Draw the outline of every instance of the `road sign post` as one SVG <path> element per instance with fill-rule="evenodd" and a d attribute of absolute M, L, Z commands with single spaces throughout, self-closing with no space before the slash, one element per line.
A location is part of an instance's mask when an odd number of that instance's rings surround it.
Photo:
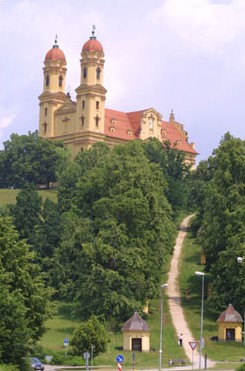
<path fill-rule="evenodd" d="M 64 338 L 64 342 L 65 352 L 65 359 L 67 355 L 67 349 L 69 342 L 68 338 L 66 338 L 68 337 Z"/>
<path fill-rule="evenodd" d="M 194 351 L 197 346 L 197 342 L 195 341 L 191 341 L 193 342 L 189 342 L 189 344 L 192 350 L 192 369 L 193 371 L 194 357 Z"/>
<path fill-rule="evenodd" d="M 86 366 L 86 370 L 88 371 L 89 367 L 88 362 L 90 357 L 90 353 L 89 352 L 85 352 L 83 355 L 83 357 L 85 360 Z"/>
<path fill-rule="evenodd" d="M 118 355 L 116 358 L 116 360 L 118 364 L 118 371 L 122 371 L 122 362 L 124 361 L 124 357 L 122 355 Z"/>

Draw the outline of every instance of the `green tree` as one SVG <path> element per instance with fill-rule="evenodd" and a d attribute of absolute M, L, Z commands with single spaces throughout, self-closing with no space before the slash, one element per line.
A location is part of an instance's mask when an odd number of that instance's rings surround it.
<path fill-rule="evenodd" d="M 0 282 L 1 286 L 0 301 L 0 362 L 7 363 L 21 364 L 22 360 L 30 351 L 35 343 L 43 334 L 45 329 L 44 324 L 50 313 L 49 301 L 51 293 L 50 289 L 45 287 L 39 268 L 34 262 L 34 253 L 31 252 L 25 240 L 20 240 L 17 232 L 12 225 L 10 218 L 4 217 L 0 217 Z"/>
<path fill-rule="evenodd" d="M 165 142 L 164 145 L 158 139 L 154 138 L 150 138 L 142 143 L 147 157 L 150 161 L 159 164 L 163 172 L 164 177 L 167 183 L 167 187 L 165 189 L 165 193 L 176 215 L 178 211 L 182 210 L 187 208 L 189 203 L 188 200 L 190 192 L 189 191 L 189 187 L 190 165 L 185 164 L 184 158 L 184 154 L 175 147 L 172 146 L 169 142 Z"/>
<path fill-rule="evenodd" d="M 102 161 L 104 161 L 104 159 L 110 152 L 108 145 L 99 142 L 95 144 L 87 150 L 79 153 L 76 157 L 74 162 L 67 167 L 63 173 L 59 177 L 60 182 L 60 186 L 58 192 L 58 202 L 60 210 L 64 212 L 69 210 L 72 206 L 72 201 L 74 198 L 76 191 L 76 184 L 81 176 L 85 176 L 85 172 L 92 170 L 96 166 Z"/>
<path fill-rule="evenodd" d="M 38 194 L 37 190 L 35 189 L 33 185 L 27 185 L 17 195 L 15 204 L 10 204 L 9 207 L 10 214 L 17 229 L 21 238 L 25 238 L 32 246 L 36 241 L 36 227 L 41 221 L 42 198 Z"/>
<path fill-rule="evenodd" d="M 100 353 L 104 353 L 106 350 L 106 346 L 109 341 L 109 338 L 106 331 L 105 327 L 99 320 L 96 316 L 92 316 L 89 320 L 85 322 L 79 327 L 74 331 L 73 336 L 71 342 L 71 352 L 75 355 L 82 356 L 84 352 L 89 352 L 94 357 L 98 356 Z"/>
<path fill-rule="evenodd" d="M 134 141 L 123 146 L 117 146 L 93 167 L 82 174 L 75 186 L 74 196 L 72 200 L 72 213 L 67 214 L 68 218 L 60 246 L 55 253 L 55 266 L 64 272 L 59 274 L 61 292 L 74 300 L 81 309 L 84 316 L 89 316 L 94 313 L 107 318 L 115 317 L 124 320 L 136 308 L 140 311 L 147 300 L 157 295 L 159 282 L 166 268 L 165 264 L 172 250 L 174 234 L 174 227 L 172 219 L 172 210 L 164 194 L 166 183 L 159 165 L 151 163 L 145 156 L 141 142 Z"/>
<path fill-rule="evenodd" d="M 25 135 L 12 134 L 9 140 L 4 143 L 4 150 L 0 156 L 0 168 L 2 180 L 1 186 L 8 187 L 13 186 L 17 188 L 21 188 L 26 184 L 46 184 L 48 188 L 51 182 L 55 182 L 57 179 L 57 174 L 61 172 L 66 165 L 69 157 L 69 152 L 65 149 L 61 143 L 48 140 L 40 137 L 37 132 L 27 134 Z"/>
<path fill-rule="evenodd" d="M 210 301 L 218 310 L 225 308 L 232 300 L 238 310 L 244 308 L 245 285 L 244 284 L 244 270 L 237 265 L 236 256 L 245 256 L 245 231 L 244 227 L 245 213 L 245 141 L 232 137 L 228 132 L 222 139 L 218 148 L 213 151 L 213 155 L 205 165 L 201 165 L 201 169 L 197 169 L 201 180 L 206 182 L 202 184 L 201 195 L 198 202 L 201 225 L 200 242 L 203 249 L 206 255 L 206 270 L 209 272 L 212 283 L 212 293 Z"/>

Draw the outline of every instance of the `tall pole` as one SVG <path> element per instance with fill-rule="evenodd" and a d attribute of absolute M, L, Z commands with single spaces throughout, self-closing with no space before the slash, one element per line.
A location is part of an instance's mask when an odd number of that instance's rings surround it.
<path fill-rule="evenodd" d="M 202 358 L 203 340 L 203 316 L 204 298 L 204 275 L 206 275 L 202 272 L 200 272 L 196 271 L 195 274 L 202 277 L 202 284 L 201 301 L 201 311 L 200 328 L 200 341 L 199 358 L 199 370 L 201 370 L 202 366 Z"/>
<path fill-rule="evenodd" d="M 162 284 L 160 290 L 160 339 L 159 356 L 159 371 L 161 371 L 162 365 L 162 342 L 163 324 L 163 288 L 166 288 L 167 286 L 167 284 Z"/>

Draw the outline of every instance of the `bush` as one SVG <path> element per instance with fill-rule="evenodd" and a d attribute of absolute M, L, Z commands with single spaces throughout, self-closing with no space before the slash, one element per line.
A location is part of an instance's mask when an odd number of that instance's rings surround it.
<path fill-rule="evenodd" d="M 245 371 L 245 364 L 242 365 L 237 368 L 236 367 L 236 371 Z"/>
<path fill-rule="evenodd" d="M 74 331 L 72 340 L 71 341 L 71 353 L 74 355 L 82 356 L 84 352 L 93 352 L 93 357 L 96 357 L 99 353 L 104 353 L 106 349 L 106 345 L 109 341 L 108 335 L 104 326 L 98 319 L 96 316 L 92 316 L 89 320 L 85 322 L 79 327 Z"/>

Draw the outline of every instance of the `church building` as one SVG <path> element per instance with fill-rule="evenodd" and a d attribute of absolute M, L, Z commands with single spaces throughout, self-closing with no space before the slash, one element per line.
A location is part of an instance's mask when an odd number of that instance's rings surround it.
<path fill-rule="evenodd" d="M 44 138 L 63 141 L 65 145 L 70 149 L 74 158 L 79 152 L 87 149 L 96 142 L 104 142 L 111 146 L 124 143 L 130 140 L 140 139 L 144 140 L 151 137 L 155 137 L 163 143 L 169 141 L 171 145 L 184 153 L 185 157 L 185 162 L 195 166 L 195 158 L 197 154 L 193 143 L 189 143 L 187 134 L 182 124 L 175 121 L 173 112 L 170 113 L 169 121 L 164 121 L 161 114 L 153 108 L 149 108 L 133 112 L 123 112 L 105 107 L 106 95 L 106 90 L 103 84 L 104 62 L 105 64 L 103 46 L 97 39 L 93 28 L 92 35 L 82 48 L 80 61 L 81 71 L 80 84 L 76 89 L 76 101 L 72 101 L 69 93 L 65 94 L 65 85 L 67 68 L 65 54 L 59 47 L 56 39 L 52 48 L 46 54 L 44 64 L 43 92 L 39 97 L 40 104 L 39 135 Z"/>

